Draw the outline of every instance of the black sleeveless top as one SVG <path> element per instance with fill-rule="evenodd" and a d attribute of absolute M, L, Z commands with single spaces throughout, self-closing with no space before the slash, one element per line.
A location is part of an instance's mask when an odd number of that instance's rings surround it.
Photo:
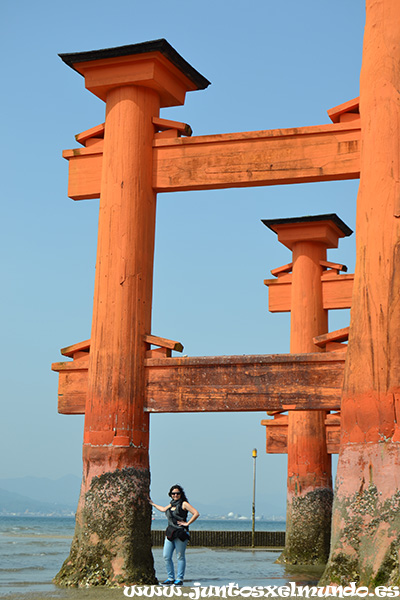
<path fill-rule="evenodd" d="M 179 539 L 188 538 L 188 526 L 178 525 L 178 521 L 187 521 L 188 511 L 184 509 L 182 505 L 184 501 L 180 500 L 172 500 L 170 503 L 170 507 L 166 510 L 166 514 L 168 522 L 168 526 L 166 532 L 166 537 L 171 540 L 178 536 Z"/>

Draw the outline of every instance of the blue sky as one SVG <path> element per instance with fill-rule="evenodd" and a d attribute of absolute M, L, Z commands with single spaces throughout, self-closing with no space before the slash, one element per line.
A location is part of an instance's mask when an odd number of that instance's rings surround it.
<path fill-rule="evenodd" d="M 98 200 L 75 202 L 67 198 L 67 162 L 60 156 L 63 149 L 76 147 L 74 135 L 104 121 L 104 103 L 84 89 L 83 78 L 63 64 L 57 53 L 90 50 L 164 38 L 213 84 L 207 90 L 188 94 L 185 106 L 162 110 L 161 116 L 189 123 L 196 135 L 323 124 L 329 122 L 326 110 L 358 95 L 365 7 L 361 0 L 304 0 L 298 0 L 189 1 L 72 0 L 66 3 L 50 1 L 3 0 L 0 36 L 3 88 L 0 99 L 2 116 L 2 215 L 1 224 L 2 294 L 1 394 L 3 423 L 0 477 L 80 475 L 83 417 L 57 415 L 57 375 L 50 371 L 50 363 L 60 360 L 59 348 L 90 337 L 98 209 Z M 354 230 L 358 181 L 158 195 L 153 317 L 153 334 L 181 341 L 188 355 L 250 354 L 288 352 L 290 316 L 267 313 L 267 290 L 263 284 L 271 269 L 290 261 L 290 253 L 259 220 L 263 219 L 335 212 Z M 169 486 L 178 481 L 184 485 L 192 503 L 218 504 L 229 510 L 251 513 L 252 447 L 258 447 L 257 512 L 267 514 L 285 514 L 286 457 L 265 455 L 265 430 L 259 425 L 262 413 L 239 414 L 152 415 L 151 419 L 152 497 L 161 503 Z M 354 271 L 355 235 L 330 252 L 329 259 L 344 263 Z M 348 311 L 338 311 L 330 317 L 331 330 L 348 324 Z"/>

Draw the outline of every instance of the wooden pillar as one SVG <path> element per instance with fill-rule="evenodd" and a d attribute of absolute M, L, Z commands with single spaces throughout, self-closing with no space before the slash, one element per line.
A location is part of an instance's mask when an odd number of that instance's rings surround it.
<path fill-rule="evenodd" d="M 70 553 L 55 581 L 63 585 L 86 585 L 134 583 L 156 583 L 151 546 L 151 510 L 148 501 L 150 480 L 148 451 L 149 441 L 149 416 L 144 411 L 145 384 L 144 363 L 146 347 L 144 336 L 151 333 L 151 313 L 156 204 L 156 195 L 153 189 L 152 143 L 154 135 L 153 118 L 158 117 L 161 106 L 183 104 L 186 91 L 200 88 L 205 80 L 163 40 L 138 45 L 101 51 L 62 56 L 63 60 L 84 76 L 87 88 L 106 102 L 106 113 L 99 218 L 97 257 L 83 451 L 83 479 L 77 515 L 75 534 Z M 185 62 L 185 74 L 180 70 Z"/>
<path fill-rule="evenodd" d="M 331 514 L 333 496 L 331 470 L 331 457 L 327 451 L 325 423 L 326 411 L 288 411 L 288 465 L 286 535 L 285 549 L 278 561 L 295 564 L 309 564 L 326 563 L 329 553 Z M 311 353 L 322 351 L 313 342 L 314 337 L 328 332 L 328 311 L 323 308 L 322 283 L 323 262 L 327 260 L 327 248 L 337 248 L 339 238 L 350 233 L 349 228 L 335 215 L 318 215 L 320 216 L 262 221 L 278 234 L 278 240 L 293 251 L 293 259 L 291 293 L 291 336 L 290 353 Z"/>
<path fill-rule="evenodd" d="M 143 336 L 150 332 L 156 204 L 156 196 L 152 188 L 152 143 L 154 132 L 151 118 L 159 114 L 160 99 L 156 91 L 147 88 L 132 85 L 114 88 L 107 93 L 102 185 L 100 204 L 96 271 L 89 370 L 88 393 L 86 408 L 84 443 L 89 448 L 111 444 L 110 451 L 117 447 L 128 448 L 132 454 L 132 466 L 148 468 L 148 417 L 144 412 L 144 369 L 145 345 Z"/>
<path fill-rule="evenodd" d="M 322 583 L 355 581 L 373 588 L 379 584 L 400 584 L 399 555 L 400 549 L 400 253 L 400 3 L 396 0 L 366 0 L 366 20 L 360 86 L 360 106 L 362 137 L 361 175 L 357 206 L 357 257 L 342 402 L 342 436 L 337 475 L 336 494 L 333 513 L 331 555 Z"/>

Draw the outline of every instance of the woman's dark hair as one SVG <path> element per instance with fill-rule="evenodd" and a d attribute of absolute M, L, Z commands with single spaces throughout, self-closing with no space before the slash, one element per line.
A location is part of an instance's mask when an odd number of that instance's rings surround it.
<path fill-rule="evenodd" d="M 176 484 L 171 487 L 168 493 L 168 494 L 172 499 L 172 490 L 177 489 L 180 491 L 181 495 L 181 500 L 184 501 L 188 502 L 184 489 L 178 484 Z"/>

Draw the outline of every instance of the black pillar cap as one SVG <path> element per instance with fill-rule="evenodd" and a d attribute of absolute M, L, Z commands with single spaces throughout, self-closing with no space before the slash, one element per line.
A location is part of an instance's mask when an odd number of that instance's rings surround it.
<path fill-rule="evenodd" d="M 198 90 L 206 89 L 211 83 L 187 62 L 165 39 L 159 39 L 150 41 L 134 44 L 111 48 L 73 53 L 63 53 L 58 56 L 69 66 L 75 70 L 73 65 L 80 62 L 85 62 L 124 56 L 143 54 L 153 52 L 159 52 L 163 55 L 191 81 L 194 83 Z"/>
<path fill-rule="evenodd" d="M 353 230 L 348 227 L 334 212 L 329 214 L 314 215 L 310 215 L 299 217 L 295 217 L 276 219 L 261 219 L 262 223 L 270 229 L 275 232 L 273 228 L 274 225 L 294 224 L 299 223 L 312 222 L 316 222 L 320 221 L 322 222 L 331 221 L 343 232 L 344 236 L 349 236 L 353 234 Z"/>

